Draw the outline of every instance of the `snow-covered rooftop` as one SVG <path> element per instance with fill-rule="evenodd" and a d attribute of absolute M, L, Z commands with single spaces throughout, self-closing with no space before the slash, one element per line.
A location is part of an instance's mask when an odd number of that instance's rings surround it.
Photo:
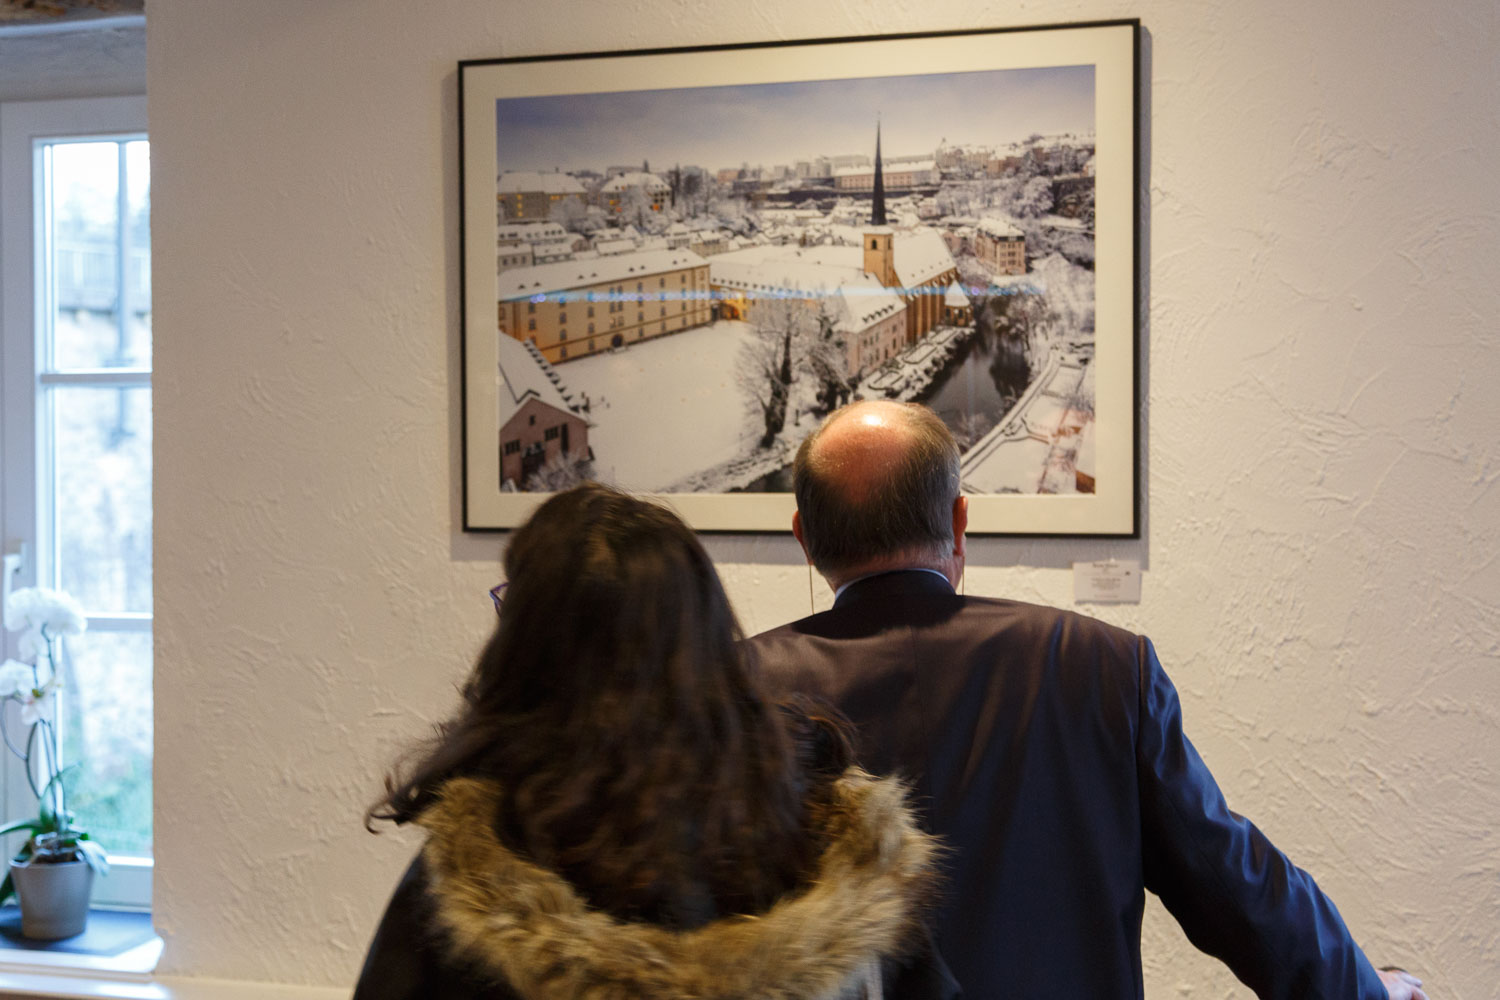
<path fill-rule="evenodd" d="M 842 322 L 834 324 L 856 333 L 879 321 L 904 312 L 906 308 L 905 303 L 896 295 L 883 288 L 873 276 L 862 273 L 858 279 L 839 286 L 837 293 Z"/>
<path fill-rule="evenodd" d="M 501 331 L 498 335 L 498 419 L 501 426 L 527 401 L 533 398 L 564 411 L 572 412 L 571 400 L 556 372 L 535 347 L 532 341 L 522 342 Z"/>
<path fill-rule="evenodd" d="M 907 232 L 895 231 L 894 246 L 894 262 L 897 278 L 904 287 L 915 287 L 957 266 L 940 232 L 926 227 Z M 889 227 L 853 227 L 831 226 L 835 235 L 847 241 L 844 245 L 823 245 L 801 248 L 803 259 L 821 264 L 858 270 L 863 274 L 864 262 L 861 236 L 871 232 L 890 232 Z"/>
<path fill-rule="evenodd" d="M 970 301 L 960 282 L 955 280 L 949 287 L 945 294 L 944 301 L 945 306 L 952 308 L 966 308 L 970 306 Z"/>
<path fill-rule="evenodd" d="M 902 161 L 882 160 L 883 172 L 917 172 L 932 171 L 936 169 L 936 163 L 932 158 L 916 161 Z M 837 168 L 833 172 L 833 176 L 855 176 L 873 174 L 874 170 L 873 165 Z"/>
<path fill-rule="evenodd" d="M 596 242 L 594 249 L 602 256 L 611 256 L 630 252 L 636 249 L 635 241 L 630 239 L 618 239 Z"/>
<path fill-rule="evenodd" d="M 568 238 L 568 231 L 560 224 L 553 222 L 502 223 L 497 229 L 497 238 L 499 242 L 524 242 L 529 243 L 558 241 Z"/>
<path fill-rule="evenodd" d="M 997 239 L 1017 239 L 1023 237 L 1024 232 L 1007 220 L 993 217 L 987 217 L 979 221 L 977 228 L 979 232 Z"/>
<path fill-rule="evenodd" d="M 542 192 L 550 194 L 585 194 L 583 186 L 571 175 L 555 172 L 516 171 L 503 173 L 497 183 L 497 193 Z"/>
<path fill-rule="evenodd" d="M 690 250 L 648 250 L 643 252 L 617 254 L 612 257 L 597 257 L 591 260 L 567 260 L 552 264 L 539 264 L 534 267 L 519 267 L 500 276 L 500 301 L 507 302 L 571 288 L 581 288 L 613 281 L 634 281 L 649 275 L 681 270 L 686 267 L 696 267 L 708 262 Z"/>
<path fill-rule="evenodd" d="M 920 284 L 956 266 L 951 253 L 939 233 L 931 229 L 923 228 L 909 233 L 897 234 L 894 244 L 894 261 L 898 278 L 908 287 Z"/>
<path fill-rule="evenodd" d="M 794 289 L 810 297 L 825 296 L 836 308 L 843 326 L 855 332 L 905 309 L 905 305 L 897 295 L 881 286 L 873 277 L 864 272 L 858 248 L 801 248 L 793 246 L 758 246 L 714 256 L 709 262 L 711 283 L 722 287 L 746 292 L 752 299 L 757 294 L 771 294 L 782 289 Z M 853 254 L 828 259 L 828 249 L 853 250 Z"/>
<path fill-rule="evenodd" d="M 600 189 L 605 192 L 617 192 L 636 187 L 645 188 L 649 190 L 662 191 L 670 190 L 670 186 L 660 178 L 655 175 L 638 171 L 619 175 L 606 182 Z"/>

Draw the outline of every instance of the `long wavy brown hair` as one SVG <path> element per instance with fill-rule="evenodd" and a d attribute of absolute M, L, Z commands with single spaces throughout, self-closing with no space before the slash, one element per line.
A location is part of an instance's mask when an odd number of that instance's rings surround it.
<path fill-rule="evenodd" d="M 821 847 L 812 819 L 833 778 L 850 763 L 845 724 L 804 704 L 777 707 L 763 695 L 737 644 L 741 634 L 712 563 L 689 528 L 665 508 L 596 484 L 586 484 L 549 498 L 512 537 L 505 556 L 506 589 L 498 625 L 462 691 L 462 708 L 386 779 L 386 794 L 366 820 L 415 820 L 452 776 L 493 778 L 503 791 L 495 832 L 506 845 L 566 877 L 592 904 L 620 917 L 690 928 L 727 913 L 758 913 L 799 882 Z"/>

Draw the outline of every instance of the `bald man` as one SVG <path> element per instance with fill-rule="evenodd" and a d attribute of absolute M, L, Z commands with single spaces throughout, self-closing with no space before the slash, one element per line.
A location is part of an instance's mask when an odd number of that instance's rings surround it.
<path fill-rule="evenodd" d="M 1146 888 L 1157 894 L 1197 947 L 1221 959 L 1262 998 L 1425 999 L 1417 980 L 1400 972 L 1376 972 L 1348 932 L 1333 903 L 1250 823 L 1228 809 L 1215 781 L 1183 732 L 1178 698 L 1147 639 L 1073 613 L 1016 602 L 959 596 L 955 591 L 964 567 L 968 500 L 959 494 L 959 452 L 946 427 L 929 409 L 912 404 L 869 401 L 838 410 L 801 447 L 795 461 L 793 534 L 837 595 L 832 609 L 747 640 L 774 690 L 820 695 L 840 707 L 858 727 L 860 757 L 871 771 L 905 773 L 928 823 L 952 847 L 950 887 L 935 917 L 937 942 L 968 997 L 1141 998 L 1140 928 Z"/>

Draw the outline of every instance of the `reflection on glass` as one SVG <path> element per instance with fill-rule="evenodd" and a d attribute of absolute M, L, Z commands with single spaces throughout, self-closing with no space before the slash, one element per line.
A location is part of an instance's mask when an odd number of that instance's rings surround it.
<path fill-rule="evenodd" d="M 51 271 L 53 340 L 49 366 L 55 370 L 150 366 L 151 340 L 149 145 L 142 140 L 123 144 L 112 142 L 62 142 L 47 147 L 51 204 Z M 122 163 L 126 172 L 126 226 L 121 227 L 120 182 Z"/>
<path fill-rule="evenodd" d="M 89 614 L 152 611 L 152 447 L 151 392 L 149 388 L 69 387 L 49 389 L 53 429 L 58 585 L 79 600 Z"/>
<path fill-rule="evenodd" d="M 149 632 L 111 633 L 91 630 L 67 639 L 59 716 L 64 764 L 80 763 L 80 767 L 69 782 L 69 804 L 80 824 L 113 855 L 150 856 L 152 851 L 151 793 L 153 738 L 152 709 L 152 637 Z"/>

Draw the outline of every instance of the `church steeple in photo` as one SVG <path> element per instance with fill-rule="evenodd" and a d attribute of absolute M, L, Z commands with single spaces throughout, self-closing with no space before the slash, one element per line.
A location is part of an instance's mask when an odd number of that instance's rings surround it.
<path fill-rule="evenodd" d="M 888 227 L 886 210 L 881 149 L 880 120 L 877 115 L 877 125 L 872 200 L 871 224 L 863 239 L 863 257 L 864 271 L 873 276 L 883 287 L 892 288 L 899 284 L 895 271 L 894 252 L 894 232 Z"/>

